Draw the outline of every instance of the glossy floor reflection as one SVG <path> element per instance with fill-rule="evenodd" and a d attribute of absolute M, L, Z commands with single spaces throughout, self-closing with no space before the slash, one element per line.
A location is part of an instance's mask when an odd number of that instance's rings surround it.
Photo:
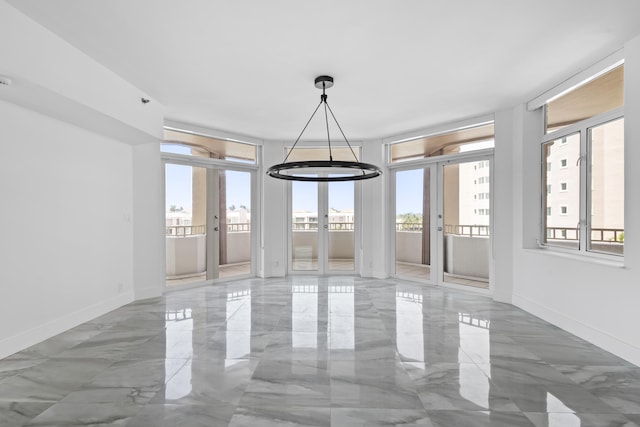
<path fill-rule="evenodd" d="M 571 427 L 576 426 L 637 426 L 640 421 L 640 369 L 598 348 L 509 305 L 496 303 L 485 297 L 395 280 L 374 280 L 349 277 L 296 277 L 287 279 L 249 280 L 172 292 L 161 298 L 133 303 L 0 361 L 0 426 L 228 426 L 362 426 L 366 425 Z"/>

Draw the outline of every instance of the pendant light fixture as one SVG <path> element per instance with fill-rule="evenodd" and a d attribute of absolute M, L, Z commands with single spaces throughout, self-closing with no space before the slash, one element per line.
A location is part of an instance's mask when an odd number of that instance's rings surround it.
<path fill-rule="evenodd" d="M 272 166 L 267 170 L 267 174 L 272 177 L 285 180 L 323 182 L 352 181 L 363 180 L 373 178 L 382 174 L 381 168 L 371 164 L 359 162 L 355 153 L 327 102 L 326 89 L 332 88 L 334 79 L 330 76 L 318 76 L 314 80 L 315 87 L 322 90 L 320 102 L 317 106 L 290 150 L 286 155 L 282 163 Z M 310 123 L 321 106 L 324 106 L 324 111 L 327 134 L 327 140 L 329 156 L 329 160 L 315 160 L 286 162 Z M 328 111 L 340 131 L 355 161 L 333 160 L 331 141 L 329 130 Z"/>

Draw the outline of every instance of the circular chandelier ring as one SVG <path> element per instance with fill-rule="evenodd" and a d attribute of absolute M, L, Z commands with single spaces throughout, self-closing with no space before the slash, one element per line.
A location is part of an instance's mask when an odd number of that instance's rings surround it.
<path fill-rule="evenodd" d="M 327 101 L 326 89 L 331 88 L 335 82 L 332 76 L 320 75 L 314 81 L 315 88 L 322 89 L 321 101 L 311 115 L 292 147 L 286 155 L 282 163 L 274 165 L 267 170 L 267 174 L 271 177 L 285 180 L 298 181 L 326 182 L 355 181 L 373 178 L 381 175 L 382 171 L 379 167 L 372 164 L 359 162 L 357 157 Z M 327 136 L 327 141 L 329 156 L 329 160 L 319 160 L 288 162 L 287 160 L 296 147 L 308 126 L 315 116 L 318 110 L 323 104 Z M 329 126 L 329 116 L 329 112 L 333 120 L 340 131 L 355 161 L 334 161 L 333 159 Z M 334 176 L 329 176 L 328 172 L 321 174 L 314 174 L 314 169 L 322 169 L 326 170 L 337 169 L 350 169 L 356 171 L 353 173 L 335 173 Z M 298 170 L 307 170 L 306 174 Z"/>
<path fill-rule="evenodd" d="M 267 175 L 284 180 L 318 182 L 334 182 L 363 180 L 373 178 L 382 174 L 381 169 L 375 165 L 366 163 L 349 161 L 335 161 L 315 160 L 313 161 L 302 161 L 283 163 L 272 166 L 267 170 Z M 362 172 L 361 174 L 330 176 L 306 175 L 289 175 L 285 172 L 294 172 L 301 169 L 311 169 L 318 168 L 329 169 L 333 168 L 348 169 L 353 169 Z"/>

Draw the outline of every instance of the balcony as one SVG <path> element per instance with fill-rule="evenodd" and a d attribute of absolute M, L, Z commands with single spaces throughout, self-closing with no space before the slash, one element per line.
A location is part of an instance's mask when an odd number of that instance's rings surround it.
<path fill-rule="evenodd" d="M 445 233 L 443 250 L 444 262 L 444 282 L 484 288 L 488 288 L 489 270 L 488 272 L 490 247 L 489 242 L 490 226 L 480 225 L 445 224 L 444 228 Z M 424 279 L 430 277 L 430 266 L 423 261 L 423 228 L 421 223 L 396 223 L 396 271 L 399 277 L 420 278 Z"/>
<path fill-rule="evenodd" d="M 181 225 L 179 226 L 166 226 L 166 262 L 167 286 L 206 280 L 206 225 Z M 250 273 L 250 223 L 227 224 L 226 243 L 226 263 L 219 265 L 219 278 L 227 278 Z"/>
<path fill-rule="evenodd" d="M 617 255 L 623 255 L 624 251 L 624 229 L 618 228 L 592 228 L 591 232 L 590 249 L 591 251 Z M 579 228 L 557 227 L 547 227 L 547 244 L 551 246 L 556 246 L 570 248 L 578 248 L 579 244 Z"/>
<path fill-rule="evenodd" d="M 490 226 L 447 224 L 445 228 L 444 249 L 445 281 L 487 288 L 488 278 L 489 240 Z M 187 226 L 166 226 L 167 253 L 166 258 L 168 283 L 174 284 L 205 279 L 206 268 L 205 225 Z M 404 277 L 427 277 L 430 266 L 422 264 L 422 223 L 396 223 L 396 265 L 398 275 Z M 227 262 L 219 267 L 220 279 L 250 273 L 250 223 L 227 224 L 226 244 L 227 250 Z M 329 223 L 330 270 L 353 269 L 354 237 L 354 223 Z M 299 222 L 292 225 L 294 248 L 305 248 L 298 260 L 311 269 L 317 268 L 317 222 Z M 591 246 L 594 251 L 622 254 L 624 246 L 624 229 L 592 229 Z M 548 227 L 548 244 L 557 246 L 576 247 L 578 243 L 576 229 L 556 227 Z"/>

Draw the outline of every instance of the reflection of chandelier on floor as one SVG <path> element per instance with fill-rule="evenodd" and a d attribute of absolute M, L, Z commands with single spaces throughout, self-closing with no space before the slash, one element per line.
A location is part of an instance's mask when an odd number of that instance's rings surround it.
<path fill-rule="evenodd" d="M 333 86 L 333 78 L 329 76 L 320 76 L 315 79 L 315 87 L 322 90 L 321 100 L 317 106 L 290 150 L 285 157 L 282 163 L 274 165 L 266 171 L 269 176 L 280 179 L 298 181 L 330 182 L 343 181 L 353 181 L 373 178 L 382 174 L 381 168 L 371 164 L 359 162 L 355 153 L 327 102 L 327 97 L 325 90 Z M 321 105 L 324 105 L 325 120 L 327 132 L 327 140 L 329 152 L 329 160 L 294 161 L 286 163 L 288 159 Z M 333 160 L 327 110 L 330 113 L 356 161 L 343 161 Z M 331 169 L 333 175 L 320 176 L 319 171 L 326 172 Z"/>

